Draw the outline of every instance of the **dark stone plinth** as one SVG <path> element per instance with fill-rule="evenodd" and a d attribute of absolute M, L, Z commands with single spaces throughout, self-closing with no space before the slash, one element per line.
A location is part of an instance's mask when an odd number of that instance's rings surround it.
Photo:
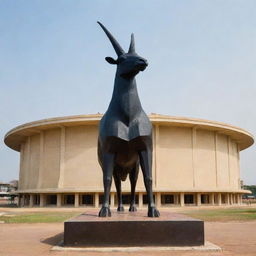
<path fill-rule="evenodd" d="M 98 217 L 96 212 L 88 212 L 69 220 L 64 223 L 64 246 L 89 247 L 127 247 L 150 246 L 195 246 L 204 245 L 204 222 L 200 220 L 194 219 L 181 214 L 162 212 L 160 218 L 148 218 L 145 211 L 131 213 L 127 212 L 121 213 L 116 213 L 112 210 L 112 217 L 102 218 Z"/>

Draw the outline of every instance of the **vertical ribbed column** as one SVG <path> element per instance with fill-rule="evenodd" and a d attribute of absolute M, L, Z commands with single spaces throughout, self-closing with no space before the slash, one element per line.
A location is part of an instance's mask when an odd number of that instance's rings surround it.
<path fill-rule="evenodd" d="M 237 147 L 237 170 L 238 174 L 237 172 L 238 182 L 238 189 L 241 189 L 241 185 L 240 174 L 240 148 L 238 144 L 239 143 L 236 143 Z"/>
<path fill-rule="evenodd" d="M 214 205 L 214 193 L 211 193 L 210 196 L 210 205 Z"/>
<path fill-rule="evenodd" d="M 22 190 L 24 186 L 23 178 L 24 172 L 24 166 L 23 168 L 24 162 L 24 143 L 21 143 L 20 148 L 20 166 L 19 175 L 18 190 Z M 19 203 L 19 207 L 21 204 L 22 203 Z M 19 197 L 20 199 L 20 194 Z"/>
<path fill-rule="evenodd" d="M 94 207 L 97 208 L 99 207 L 99 193 L 95 193 L 94 198 Z"/>
<path fill-rule="evenodd" d="M 231 177 L 230 162 L 230 154 L 231 140 L 229 135 L 228 137 L 228 169 L 229 183 L 229 187 L 231 184 Z"/>
<path fill-rule="evenodd" d="M 193 127 L 191 131 L 191 135 L 192 151 L 192 160 L 193 176 L 193 187 L 196 187 L 196 181 L 197 177 L 196 172 L 196 135 L 197 137 L 196 131 L 196 127 Z"/>
<path fill-rule="evenodd" d="M 233 205 L 234 203 L 233 198 L 233 194 L 231 192 L 229 195 L 229 199 L 230 205 Z"/>
<path fill-rule="evenodd" d="M 174 194 L 174 204 L 177 205 L 179 204 L 179 194 Z"/>
<path fill-rule="evenodd" d="M 159 150 L 159 125 L 155 125 L 154 140 L 154 167 L 153 165 L 155 175 L 154 175 L 155 177 L 154 182 L 155 188 L 157 188 L 158 178 L 158 168 L 159 162 L 158 158 Z"/>
<path fill-rule="evenodd" d="M 236 204 L 236 195 L 234 193 L 232 196 L 233 200 L 233 204 Z"/>
<path fill-rule="evenodd" d="M 75 198 L 74 207 L 79 207 L 79 194 L 77 193 L 75 193 Z"/>
<path fill-rule="evenodd" d="M 184 200 L 184 194 L 182 191 L 180 194 L 180 206 L 183 207 L 185 205 Z"/>
<path fill-rule="evenodd" d="M 29 207 L 33 207 L 34 201 L 34 196 L 35 195 L 31 194 L 29 196 Z"/>
<path fill-rule="evenodd" d="M 23 207 L 24 207 L 25 203 L 24 197 L 26 196 L 23 194 L 21 196 L 21 201 L 20 199 L 21 203 L 20 206 Z"/>
<path fill-rule="evenodd" d="M 40 194 L 40 207 L 44 207 L 46 202 L 45 201 L 46 197 L 45 199 L 46 196 L 44 194 Z"/>
<path fill-rule="evenodd" d="M 239 205 L 242 205 L 242 195 L 240 193 L 238 196 L 238 201 L 239 199 L 238 203 L 239 201 Z"/>
<path fill-rule="evenodd" d="M 143 206 L 143 193 L 140 192 L 139 195 L 139 208 L 142 208 Z"/>
<path fill-rule="evenodd" d="M 110 197 L 110 203 L 111 207 L 114 207 L 115 205 L 115 193 L 113 192 L 111 192 Z"/>
<path fill-rule="evenodd" d="M 218 193 L 217 198 L 217 204 L 220 206 L 222 204 L 221 199 L 221 193 Z"/>
<path fill-rule="evenodd" d="M 60 168 L 59 175 L 58 188 L 63 188 L 64 183 L 64 179 L 65 163 L 65 135 L 66 137 L 65 131 L 65 127 L 63 126 L 61 127 L 60 144 Z"/>
<path fill-rule="evenodd" d="M 227 192 L 226 197 L 226 204 L 229 205 L 230 204 L 229 195 Z"/>
<path fill-rule="evenodd" d="M 161 206 L 161 193 L 159 192 L 157 193 L 156 194 L 156 205 L 159 209 Z"/>
<path fill-rule="evenodd" d="M 44 169 L 43 165 L 44 149 L 44 133 L 42 130 L 40 133 L 40 147 L 39 151 L 40 149 L 39 156 L 40 154 L 39 163 L 39 172 L 37 185 L 37 189 L 41 189 L 43 180 L 43 169 Z"/>
<path fill-rule="evenodd" d="M 62 205 L 62 194 L 57 194 L 57 207 L 61 207 Z"/>
<path fill-rule="evenodd" d="M 197 199 L 196 204 L 198 205 L 196 206 L 201 206 L 201 193 L 197 193 L 196 195 Z"/>
<path fill-rule="evenodd" d="M 31 159 L 31 137 L 29 137 L 31 136 L 27 137 L 27 158 L 26 169 L 24 173 L 25 173 L 24 184 L 25 182 L 25 187 L 23 188 L 28 189 L 29 189 L 29 185 L 31 172 L 31 163 L 30 165 Z"/>
<path fill-rule="evenodd" d="M 214 139 L 215 155 L 215 174 L 216 178 L 215 183 L 216 181 L 216 187 L 218 187 L 218 156 L 217 154 L 218 146 L 217 142 L 218 144 L 218 135 L 216 131 L 214 134 Z"/>
<path fill-rule="evenodd" d="M 236 194 L 236 204 L 240 205 L 239 204 L 239 194 Z"/>
<path fill-rule="evenodd" d="M 21 194 L 18 194 L 18 206 L 21 207 Z"/>

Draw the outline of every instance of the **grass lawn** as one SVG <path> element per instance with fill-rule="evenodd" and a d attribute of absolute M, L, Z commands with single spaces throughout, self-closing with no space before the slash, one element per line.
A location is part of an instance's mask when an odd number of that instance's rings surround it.
<path fill-rule="evenodd" d="M 256 208 L 251 208 L 240 208 L 202 209 L 185 209 L 178 212 L 189 216 L 195 218 L 207 221 L 215 222 L 220 221 L 226 222 L 231 221 L 245 221 L 256 220 Z M 65 221 L 82 213 L 77 211 L 73 212 L 63 210 L 63 212 L 59 211 L 26 212 L 10 212 L 6 215 L 0 216 L 0 221 L 4 221 L 6 223 L 60 223 Z"/>
<path fill-rule="evenodd" d="M 226 209 L 203 209 L 187 210 L 183 212 L 182 213 L 191 217 L 199 219 L 206 221 L 245 221 L 256 220 L 256 208 L 228 208 Z"/>
<path fill-rule="evenodd" d="M 0 221 L 4 221 L 6 223 L 52 223 L 63 222 L 68 219 L 75 216 L 79 215 L 81 213 L 75 212 L 42 212 L 34 213 L 25 212 L 27 213 L 10 214 L 10 216 L 0 216 Z"/>

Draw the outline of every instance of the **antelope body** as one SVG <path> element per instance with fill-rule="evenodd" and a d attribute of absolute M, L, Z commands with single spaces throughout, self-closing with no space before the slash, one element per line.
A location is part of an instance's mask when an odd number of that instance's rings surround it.
<path fill-rule="evenodd" d="M 148 117 L 142 108 L 138 95 L 135 77 L 140 71 L 144 71 L 148 64 L 146 59 L 139 56 L 135 51 L 134 35 L 131 36 L 131 41 L 128 53 L 125 53 L 117 41 L 105 27 L 99 22 L 98 22 L 110 40 L 118 56 L 116 60 L 110 57 L 105 58 L 108 63 L 117 65 L 117 69 L 116 73 L 112 98 L 107 110 L 100 122 L 98 141 L 98 159 L 103 171 L 104 197 L 102 207 L 99 213 L 100 217 L 112 216 L 109 206 L 109 198 L 112 181 L 113 176 L 117 191 L 118 205 L 117 211 L 124 211 L 122 202 L 121 185 L 121 181 L 125 181 L 129 174 L 131 186 L 131 199 L 129 211 L 136 211 L 135 200 L 135 189 L 138 176 L 139 164 L 142 170 L 148 198 L 148 217 L 157 217 L 160 215 L 154 204 L 152 189 L 152 126 Z"/>

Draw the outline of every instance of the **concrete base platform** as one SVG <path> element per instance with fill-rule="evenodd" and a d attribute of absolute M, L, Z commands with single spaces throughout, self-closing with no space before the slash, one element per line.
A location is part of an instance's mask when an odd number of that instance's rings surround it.
<path fill-rule="evenodd" d="M 62 242 L 58 245 L 52 247 L 51 251 L 70 251 L 91 252 L 142 252 L 151 252 L 172 251 L 200 251 L 215 252 L 219 252 L 223 250 L 218 246 L 208 241 L 206 241 L 204 245 L 200 246 L 193 246 L 171 247 L 160 247 L 162 246 L 154 247 L 150 246 L 144 247 L 70 247 L 64 246 L 63 241 L 60 241 Z"/>
<path fill-rule="evenodd" d="M 143 247 L 148 246 L 152 247 L 195 246 L 204 246 L 204 223 L 203 221 L 191 218 L 184 215 L 174 213 L 162 212 L 160 218 L 148 218 L 146 215 L 146 211 L 140 211 L 132 213 L 127 212 L 119 213 L 112 211 L 112 217 L 103 218 L 99 218 L 95 212 L 88 212 L 69 220 L 64 223 L 64 246 L 68 247 Z"/>

